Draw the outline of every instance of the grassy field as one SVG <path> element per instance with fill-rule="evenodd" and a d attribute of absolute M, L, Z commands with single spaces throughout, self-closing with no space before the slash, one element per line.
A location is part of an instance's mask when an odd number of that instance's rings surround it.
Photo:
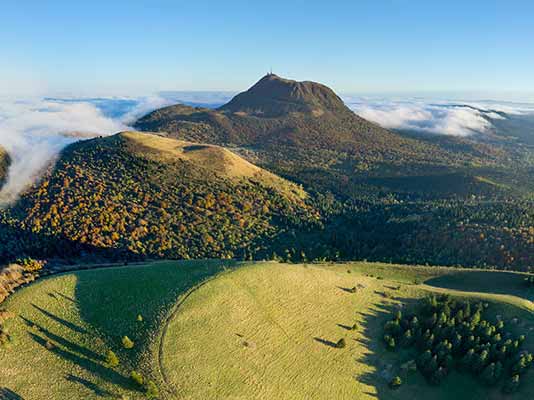
<path fill-rule="evenodd" d="M 170 323 L 163 341 L 164 350 L 163 363 L 168 382 L 176 390 L 177 398 L 198 399 L 275 399 L 349 399 L 423 399 L 499 399 L 504 397 L 498 389 L 489 390 L 469 376 L 453 373 L 441 387 L 430 387 L 417 372 L 405 375 L 399 370 L 402 363 L 413 358 L 413 354 L 387 352 L 382 344 L 383 324 L 393 306 L 400 301 L 409 304 L 426 294 L 433 287 L 413 282 L 427 280 L 453 286 L 457 279 L 458 269 L 400 268 L 383 265 L 359 264 L 328 266 L 267 264 L 241 269 L 209 282 L 190 296 Z M 534 320 L 530 313 L 517 307 L 522 305 L 523 299 L 512 296 L 503 297 L 484 293 L 487 283 L 474 279 L 469 284 L 472 290 L 482 293 L 454 292 L 462 297 L 481 297 L 498 303 L 491 305 L 495 314 L 501 314 L 506 318 L 519 317 L 523 328 L 527 330 L 534 326 Z M 398 391 L 391 391 L 387 385 L 391 375 L 402 374 L 405 383 Z M 530 383 L 523 386 L 521 393 L 507 398 L 524 398 L 526 393 L 534 393 L 534 385 Z M 348 347 L 341 350 L 332 346 L 341 338 L 345 338 Z M 361 287 L 355 295 L 344 290 L 355 286 Z M 348 328 L 355 323 L 359 326 L 355 332 Z M 533 338 L 529 338 L 527 346 L 534 347 Z M 508 275 L 520 280 L 520 275 Z"/>
<path fill-rule="evenodd" d="M 154 345 L 158 337 L 158 332 L 169 310 L 183 292 L 208 277 L 220 272 L 232 262 L 211 261 L 191 262 L 161 262 L 145 265 L 82 271 L 48 278 L 21 290 L 10 297 L 2 306 L 17 316 L 8 321 L 8 327 L 14 338 L 14 343 L 0 349 L 0 389 L 9 390 L 26 399 L 84 399 L 119 398 L 123 396 L 132 399 L 145 397 L 130 381 L 129 376 L 132 368 L 149 376 L 158 383 L 158 373 L 154 371 L 156 355 Z M 111 369 L 104 367 L 104 356 L 110 348 L 120 357 L 121 363 L 118 368 Z M 125 334 L 136 343 L 132 350 L 122 349 L 121 339 Z M 136 321 L 138 314 L 142 316 L 143 322 Z"/>
<path fill-rule="evenodd" d="M 529 290 L 521 288 L 521 274 L 424 267 L 402 267 L 383 264 L 362 263 L 311 265 L 293 265 L 273 263 L 235 263 L 228 261 L 169 261 L 142 265 L 74 272 L 44 279 L 18 291 L 1 305 L 16 316 L 7 322 L 14 339 L 13 343 L 0 349 L 0 399 L 6 393 L 15 393 L 23 399 L 61 399 L 144 398 L 144 394 L 127 378 L 134 369 L 156 382 L 164 399 L 345 399 L 414 399 L 427 397 L 434 399 L 500 399 L 504 397 L 498 389 L 488 390 L 467 375 L 452 373 L 441 388 L 429 386 L 417 372 L 406 374 L 400 373 L 400 364 L 414 356 L 408 352 L 386 352 L 381 340 L 383 322 L 398 302 L 412 304 L 430 291 L 447 292 L 463 297 L 483 298 L 491 301 L 493 312 L 508 318 L 519 317 L 518 330 L 529 332 L 534 329 Z M 534 392 L 534 373 L 529 371 L 518 394 L 505 398 L 520 399 Z M 104 354 L 111 349 L 120 357 L 121 365 L 112 369 L 105 367 Z M 405 383 L 399 390 L 391 391 L 387 384 L 391 374 L 401 374 Z M 121 339 L 126 334 L 136 343 L 132 350 L 122 348 Z M 347 347 L 339 350 L 332 345 L 341 338 L 346 339 Z M 534 351 L 534 335 L 528 335 L 526 346 Z M 358 293 L 348 293 L 347 288 L 358 286 Z M 349 330 L 356 323 L 357 330 Z"/>

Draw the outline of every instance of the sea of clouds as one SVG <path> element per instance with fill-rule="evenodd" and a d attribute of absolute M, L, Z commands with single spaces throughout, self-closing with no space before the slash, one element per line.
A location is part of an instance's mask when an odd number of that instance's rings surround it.
<path fill-rule="evenodd" d="M 400 99 L 368 97 L 345 96 L 344 101 L 353 111 L 362 117 L 377 123 L 386 128 L 404 130 L 418 131 L 436 134 L 456 136 L 467 136 L 477 133 L 488 133 L 493 127 L 492 121 L 516 115 L 534 114 L 534 104 L 487 100 L 481 101 L 463 101 L 429 100 L 414 98 L 404 98 Z"/>
<path fill-rule="evenodd" d="M 162 92 L 157 95 L 132 98 L 64 98 L 0 99 L 0 145 L 8 151 L 12 160 L 7 181 L 0 192 L 0 205 L 5 205 L 14 201 L 21 192 L 36 179 L 44 168 L 52 162 L 62 148 L 76 140 L 97 136 L 108 135 L 128 129 L 137 118 L 155 109 L 178 102 L 209 107 L 216 107 L 228 101 L 234 93 L 226 92 Z M 506 117 L 496 112 L 504 112 L 510 115 L 534 113 L 534 104 L 489 101 L 473 102 L 432 101 L 413 98 L 399 98 L 342 96 L 347 105 L 359 115 L 388 128 L 415 130 L 438 134 L 464 136 L 477 132 L 483 133 L 492 128 L 492 120 Z"/>

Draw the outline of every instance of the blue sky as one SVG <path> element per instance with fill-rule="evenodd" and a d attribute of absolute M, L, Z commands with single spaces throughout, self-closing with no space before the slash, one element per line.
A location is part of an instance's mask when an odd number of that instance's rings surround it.
<path fill-rule="evenodd" d="M 53 1 L 35 1 L 3 2 L 0 15 L 0 94 L 35 93 L 44 94 L 67 93 L 79 95 L 130 95 L 151 93 L 162 90 L 243 90 L 272 67 L 275 73 L 295 79 L 321 81 L 344 93 L 397 92 L 534 92 L 534 1 L 417 1 L 204 1 Z"/>

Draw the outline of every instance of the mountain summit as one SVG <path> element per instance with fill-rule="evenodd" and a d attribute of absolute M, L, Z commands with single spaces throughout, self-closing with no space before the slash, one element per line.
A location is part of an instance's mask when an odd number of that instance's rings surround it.
<path fill-rule="evenodd" d="M 260 116 L 276 117 L 293 112 L 302 113 L 312 113 L 316 115 L 321 115 L 325 112 L 340 113 L 350 112 L 341 99 L 327 86 L 314 82 L 309 81 L 299 82 L 283 78 L 271 73 L 266 75 L 248 90 L 237 95 L 227 104 L 219 108 L 219 111 L 250 114 Z"/>

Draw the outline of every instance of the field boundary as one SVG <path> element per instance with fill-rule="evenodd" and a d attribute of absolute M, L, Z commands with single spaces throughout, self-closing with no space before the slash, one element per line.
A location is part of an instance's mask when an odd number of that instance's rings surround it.
<path fill-rule="evenodd" d="M 156 363 L 160 377 L 165 385 L 167 391 L 174 395 L 178 395 L 177 391 L 170 382 L 170 380 L 163 364 L 164 348 L 164 340 L 171 322 L 176 316 L 180 310 L 180 308 L 193 293 L 208 283 L 221 276 L 234 271 L 235 267 L 229 270 L 225 270 L 205 279 L 201 282 L 193 286 L 180 296 L 177 301 L 170 310 L 169 313 L 165 319 L 157 339 L 155 346 L 157 347 L 157 351 L 154 352 L 157 357 L 157 361 Z"/>

